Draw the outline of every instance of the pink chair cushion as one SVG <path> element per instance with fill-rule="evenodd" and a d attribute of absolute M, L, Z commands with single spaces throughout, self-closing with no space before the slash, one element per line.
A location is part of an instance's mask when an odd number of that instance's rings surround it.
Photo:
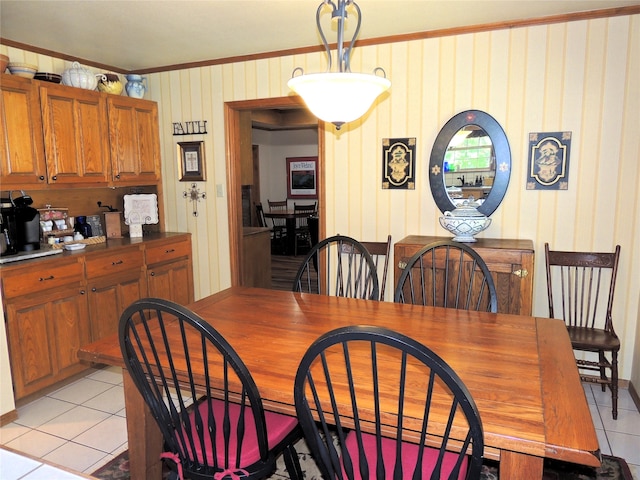
<path fill-rule="evenodd" d="M 402 456 L 403 476 L 411 479 L 418 455 L 418 445 L 404 441 L 402 448 Z M 370 434 L 363 434 L 363 442 L 369 470 L 369 479 L 376 479 L 376 460 L 377 456 L 376 437 Z M 396 439 L 382 438 L 382 454 L 387 478 L 392 478 L 396 455 Z M 357 441 L 355 432 L 351 431 L 346 437 L 345 445 L 351 457 L 356 478 L 362 478 L 359 470 Z M 423 456 L 423 478 L 430 478 L 432 472 L 438 456 L 438 450 L 433 448 L 425 448 Z M 458 455 L 454 453 L 445 452 L 441 472 L 441 478 L 448 478 L 455 465 Z M 460 473 L 457 479 L 465 479 L 467 471 L 467 458 L 463 458 Z"/>
<path fill-rule="evenodd" d="M 295 417 L 269 412 L 265 412 L 266 426 L 269 450 L 280 442 L 296 427 L 298 422 Z M 253 414 L 248 407 L 245 411 L 245 430 L 239 468 L 250 465 L 259 460 L 260 456 Z M 212 399 L 216 428 L 217 460 L 222 469 L 226 466 L 223 431 L 224 402 Z M 236 404 L 230 404 L 231 426 L 229 452 L 229 466 L 234 468 L 237 447 L 236 423 L 240 413 L 240 407 Z M 213 451 L 209 434 L 205 436 L 205 450 L 208 465 L 213 465 Z M 202 402 L 198 407 L 206 430 L 208 402 Z M 195 448 L 195 457 L 198 462 L 203 464 L 203 452 L 198 441 L 194 438 Z M 195 415 L 193 411 L 190 415 L 191 427 L 195 432 Z M 193 458 L 190 444 L 186 441 L 188 456 Z"/>

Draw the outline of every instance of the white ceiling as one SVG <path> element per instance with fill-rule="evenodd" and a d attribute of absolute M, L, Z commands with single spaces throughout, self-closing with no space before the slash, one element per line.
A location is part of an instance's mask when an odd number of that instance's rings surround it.
<path fill-rule="evenodd" d="M 315 25 L 315 13 L 321 0 L 0 0 L 0 38 L 36 47 L 121 71 L 135 71 L 303 47 L 312 47 L 320 44 Z M 637 0 L 377 0 L 358 0 L 363 15 L 360 40 L 408 33 L 421 32 L 454 27 L 536 18 L 552 15 L 640 4 Z M 328 33 L 328 42 L 335 42 L 335 33 Z"/>

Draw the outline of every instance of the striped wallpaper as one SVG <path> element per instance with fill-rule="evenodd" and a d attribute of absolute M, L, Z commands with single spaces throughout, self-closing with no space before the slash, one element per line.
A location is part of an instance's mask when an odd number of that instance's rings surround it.
<path fill-rule="evenodd" d="M 337 232 L 369 240 L 384 240 L 390 232 L 395 242 L 410 234 L 445 235 L 437 220 L 440 213 L 431 196 L 426 169 L 434 139 L 446 121 L 461 110 L 478 109 L 489 113 L 503 126 L 511 146 L 513 169 L 506 197 L 492 217 L 492 224 L 481 237 L 532 239 L 536 252 L 534 295 L 534 315 L 547 316 L 543 247 L 547 240 L 554 249 L 612 251 L 617 243 L 623 248 L 614 308 L 614 325 L 622 341 L 620 376 L 640 386 L 640 190 L 640 14 L 494 31 L 355 48 L 351 70 L 369 72 L 378 65 L 384 68 L 393 85 L 365 117 L 337 131 L 329 125 L 325 136 L 326 176 L 325 222 L 328 235 Z M 287 96 L 289 92 L 286 83 L 294 68 L 300 66 L 310 73 L 324 70 L 324 56 L 315 53 L 150 74 L 148 97 L 159 104 L 167 230 L 193 232 L 196 299 L 230 286 L 224 110 L 224 102 Z M 529 132 L 572 131 L 569 189 L 565 191 L 538 191 L 525 189 Z M 381 189 L 381 143 L 383 138 L 417 137 L 417 178 L 415 190 L 393 191 Z M 177 141 L 205 140 L 207 182 L 199 186 L 208 196 L 198 204 L 199 217 L 192 217 L 191 204 L 182 197 L 187 185 L 178 181 Z M 0 45 L 0 53 L 8 53 L 13 61 L 37 62 L 42 70 L 62 73 L 68 62 Z M 207 136 L 172 137 L 172 121 L 208 120 Z M 223 197 L 216 196 L 217 188 L 223 188 Z"/>

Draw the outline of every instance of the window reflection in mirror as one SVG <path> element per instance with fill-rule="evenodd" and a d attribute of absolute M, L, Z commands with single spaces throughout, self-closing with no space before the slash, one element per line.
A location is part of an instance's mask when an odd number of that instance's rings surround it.
<path fill-rule="evenodd" d="M 429 179 L 432 195 L 441 212 L 451 211 L 472 195 L 479 204 L 478 211 L 487 216 L 492 214 L 504 198 L 511 171 L 511 156 L 508 141 L 504 131 L 498 122 L 487 113 L 477 110 L 468 110 L 455 115 L 443 127 L 436 138 L 431 154 L 429 166 Z"/>
<path fill-rule="evenodd" d="M 453 204 L 457 206 L 463 201 L 473 197 L 480 205 L 490 192 L 495 172 L 495 153 L 491 139 L 484 129 L 476 125 L 467 125 L 456 132 L 452 138 L 445 152 L 443 165 L 444 169 L 444 178 L 448 194 Z"/>

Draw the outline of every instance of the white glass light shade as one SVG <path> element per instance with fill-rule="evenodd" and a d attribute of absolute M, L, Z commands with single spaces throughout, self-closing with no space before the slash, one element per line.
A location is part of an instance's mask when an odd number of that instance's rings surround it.
<path fill-rule="evenodd" d="M 288 81 L 288 87 L 302 97 L 310 111 L 321 120 L 333 123 L 339 128 L 342 124 L 356 120 L 367 112 L 377 97 L 392 85 L 389 79 L 371 74 L 351 73 L 342 72 L 336 73 L 303 74 L 292 78 Z"/>

